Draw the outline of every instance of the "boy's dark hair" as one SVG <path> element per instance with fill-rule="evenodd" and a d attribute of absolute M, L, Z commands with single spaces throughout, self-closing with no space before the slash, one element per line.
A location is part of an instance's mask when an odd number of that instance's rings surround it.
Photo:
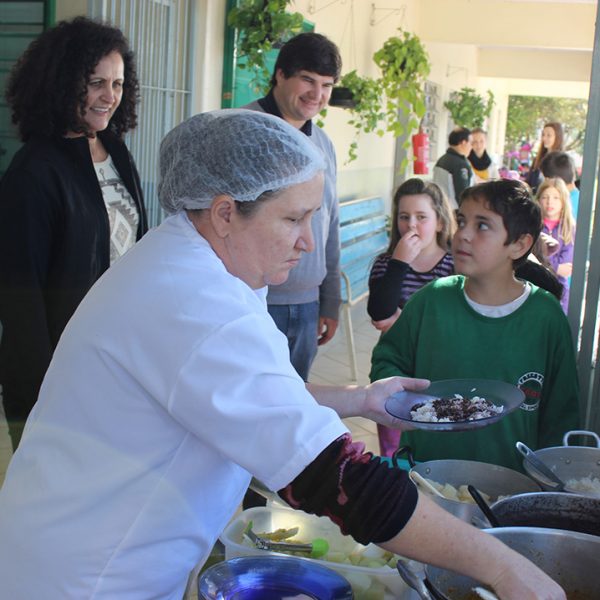
<path fill-rule="evenodd" d="M 119 137 L 137 125 L 136 106 L 139 88 L 133 54 L 123 33 L 116 27 L 84 17 L 77 17 L 69 21 L 61 21 L 55 26 L 45 31 L 31 43 L 15 64 L 9 76 L 6 89 L 7 101 L 12 110 L 12 122 L 17 125 L 20 137 L 23 142 L 36 135 L 51 137 L 61 136 L 70 131 L 88 135 L 89 131 L 81 118 L 81 111 L 85 108 L 87 93 L 87 83 L 98 62 L 113 51 L 120 53 L 124 63 L 124 78 L 122 99 L 109 124 L 109 128 Z"/>
<path fill-rule="evenodd" d="M 273 71 L 270 83 L 273 88 L 276 84 L 276 70 L 281 69 L 286 79 L 303 70 L 309 71 L 324 76 L 332 76 L 335 83 L 339 79 L 342 66 L 341 56 L 336 45 L 326 37 L 317 33 L 308 32 L 297 35 L 284 44 L 280 50 Z"/>
<path fill-rule="evenodd" d="M 450 146 L 456 146 L 464 141 L 468 141 L 471 131 L 464 127 L 460 127 L 453 129 L 450 133 L 448 138 L 448 142 Z"/>
<path fill-rule="evenodd" d="M 545 178 L 554 178 L 558 177 L 568 184 L 574 183 L 576 174 L 575 164 L 568 153 L 560 151 L 551 151 L 542 160 L 540 168 Z"/>
<path fill-rule="evenodd" d="M 506 245 L 516 241 L 525 234 L 530 234 L 533 239 L 532 248 L 537 240 L 542 229 L 542 215 L 540 205 L 533 199 L 529 187 L 521 181 L 500 179 L 482 183 L 466 189 L 461 196 L 461 202 L 468 198 L 485 202 L 487 208 L 501 216 L 507 233 Z M 530 250 L 512 263 L 515 268 L 526 260 Z"/>

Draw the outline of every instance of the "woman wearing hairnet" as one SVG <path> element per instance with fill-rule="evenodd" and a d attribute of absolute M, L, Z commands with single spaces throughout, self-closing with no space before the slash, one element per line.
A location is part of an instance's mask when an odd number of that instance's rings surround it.
<path fill-rule="evenodd" d="M 490 536 L 458 520 L 418 494 L 404 471 L 390 468 L 352 441 L 339 416 L 363 415 L 390 426 L 395 424 L 382 407 L 386 397 L 406 385 L 416 389 L 427 384 L 423 380 L 389 379 L 366 387 L 328 388 L 304 384 L 290 364 L 286 338 L 277 330 L 265 307 L 266 284 L 283 282 L 301 254 L 312 249 L 311 216 L 320 206 L 323 161 L 314 145 L 279 117 L 242 110 L 226 110 L 194 116 L 174 129 L 161 143 L 159 199 L 171 215 L 103 275 L 78 308 L 62 336 L 0 493 L 0 597 L 13 600 L 34 598 L 181 599 L 190 570 L 208 556 L 215 541 L 236 510 L 253 474 L 295 508 L 330 517 L 361 543 L 373 541 L 394 552 L 461 571 L 493 586 L 503 600 L 565 599 L 561 589 L 534 566 Z"/>

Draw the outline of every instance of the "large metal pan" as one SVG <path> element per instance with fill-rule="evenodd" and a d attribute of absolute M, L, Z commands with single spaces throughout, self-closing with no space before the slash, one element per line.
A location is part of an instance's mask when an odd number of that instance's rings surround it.
<path fill-rule="evenodd" d="M 537 457 L 565 483 L 570 479 L 581 479 L 587 477 L 594 477 L 600 479 L 600 438 L 594 432 L 584 431 L 571 431 L 566 433 L 563 439 L 563 446 L 552 447 L 536 450 Z M 525 459 L 522 464 L 526 472 L 541 485 L 542 489 L 550 491 L 555 490 L 555 485 L 547 479 Z M 570 446 L 569 441 L 572 436 L 584 434 L 590 436 L 595 440 L 596 447 L 580 446 Z M 565 491 L 580 494 L 581 492 L 566 486 Z"/>
<path fill-rule="evenodd" d="M 408 473 L 416 472 L 423 477 L 436 481 L 442 484 L 447 483 L 457 488 L 462 485 L 472 485 L 480 491 L 490 496 L 494 502 L 499 496 L 509 496 L 531 492 L 540 492 L 540 486 L 526 475 L 510 469 L 492 464 L 475 461 L 447 459 L 415 463 L 409 448 L 405 446 L 400 448 L 394 455 L 393 461 L 405 453 L 412 468 Z M 476 504 L 467 503 L 431 495 L 430 497 L 440 506 L 460 519 L 470 523 L 477 519 L 485 519 L 484 515 Z"/>
<path fill-rule="evenodd" d="M 600 537 L 560 530 L 525 527 L 505 527 L 507 528 L 487 529 L 486 531 L 529 559 L 559 583 L 566 590 L 568 600 L 598 600 L 600 596 Z M 428 566 L 425 571 L 429 582 L 451 600 L 465 600 L 473 598 L 472 588 L 481 585 L 474 580 L 443 569 Z"/>
<path fill-rule="evenodd" d="M 518 526 L 552 528 L 573 531 L 600 536 L 600 498 L 591 498 L 573 494 L 557 492 L 541 492 L 516 495 L 496 502 L 490 508 L 501 526 Z"/>

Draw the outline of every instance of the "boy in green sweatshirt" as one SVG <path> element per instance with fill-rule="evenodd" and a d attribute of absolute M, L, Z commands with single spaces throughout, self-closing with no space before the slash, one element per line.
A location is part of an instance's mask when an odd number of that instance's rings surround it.
<path fill-rule="evenodd" d="M 527 187 L 519 181 L 499 180 L 486 182 L 464 190 L 457 216 L 458 228 L 452 243 L 456 275 L 436 280 L 412 296 L 394 325 L 378 342 L 372 354 L 371 381 L 397 375 L 432 379 L 477 378 L 500 380 L 519 386 L 526 395 L 525 402 L 515 411 L 492 426 L 464 432 L 436 432 L 416 430 L 402 433 L 401 443 L 410 445 L 417 461 L 453 458 L 482 461 L 521 470 L 521 460 L 514 443 L 519 440 L 534 448 L 560 445 L 564 431 L 578 428 L 578 384 L 572 340 L 567 320 L 557 300 L 549 293 L 514 276 L 514 268 L 525 260 L 541 230 L 542 220 L 539 205 L 532 199 Z"/>

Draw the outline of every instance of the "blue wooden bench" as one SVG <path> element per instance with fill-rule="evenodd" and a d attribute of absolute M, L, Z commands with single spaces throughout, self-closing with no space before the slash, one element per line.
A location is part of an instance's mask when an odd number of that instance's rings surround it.
<path fill-rule="evenodd" d="M 347 200 L 340 203 L 339 208 L 341 255 L 341 276 L 342 306 L 351 371 L 352 381 L 356 383 L 358 375 L 356 355 L 350 308 L 368 296 L 368 278 L 374 258 L 385 250 L 389 244 L 386 226 L 385 202 L 382 197 L 367 197 Z"/>

